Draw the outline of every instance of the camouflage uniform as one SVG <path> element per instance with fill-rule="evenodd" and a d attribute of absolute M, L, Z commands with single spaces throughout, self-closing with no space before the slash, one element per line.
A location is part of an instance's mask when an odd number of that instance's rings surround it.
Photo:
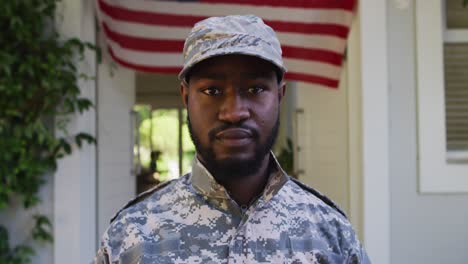
<path fill-rule="evenodd" d="M 312 189 L 289 177 L 281 168 L 272 154 L 269 180 L 261 196 L 248 207 L 239 206 L 222 186 L 216 182 L 212 176 L 198 160 L 194 161 L 192 172 L 179 179 L 163 184 L 145 193 L 119 212 L 104 235 L 95 263 L 269 263 L 370 263 L 345 215 L 329 200 Z"/>

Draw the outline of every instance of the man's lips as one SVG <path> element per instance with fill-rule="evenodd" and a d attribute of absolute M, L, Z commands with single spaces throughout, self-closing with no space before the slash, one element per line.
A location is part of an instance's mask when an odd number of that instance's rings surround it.
<path fill-rule="evenodd" d="M 216 138 L 224 145 L 228 147 L 242 147 L 246 145 L 251 144 L 253 136 L 251 132 L 249 130 L 238 128 L 232 128 L 224 130 L 216 134 Z"/>
<path fill-rule="evenodd" d="M 252 133 L 248 130 L 240 128 L 231 128 L 220 131 L 216 134 L 216 138 L 221 139 L 235 140 L 238 139 L 252 138 Z"/>

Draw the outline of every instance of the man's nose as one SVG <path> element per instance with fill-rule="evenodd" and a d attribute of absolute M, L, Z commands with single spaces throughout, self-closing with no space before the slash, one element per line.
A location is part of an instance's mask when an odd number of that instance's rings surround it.
<path fill-rule="evenodd" d="M 219 117 L 220 121 L 232 123 L 237 123 L 245 120 L 250 117 L 250 113 L 247 104 L 240 94 L 234 94 L 226 95 L 219 112 Z"/>

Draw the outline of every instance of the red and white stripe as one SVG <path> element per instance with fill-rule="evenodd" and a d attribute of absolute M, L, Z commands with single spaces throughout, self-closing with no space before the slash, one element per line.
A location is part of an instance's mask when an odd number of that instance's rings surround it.
<path fill-rule="evenodd" d="M 351 21 L 353 17 L 356 0 L 203 0 L 195 2 L 154 1 L 140 0 L 97 0 L 98 16 L 105 35 L 110 55 L 119 63 L 124 66 L 139 71 L 165 73 L 178 73 L 182 67 L 182 51 L 184 42 L 190 30 L 196 22 L 211 16 L 219 16 L 235 14 L 254 14 L 261 17 L 270 26 L 275 30 L 280 41 L 283 51 L 283 56 L 288 72 L 285 77 L 291 80 L 303 81 L 330 88 L 337 88 L 340 76 L 342 58 Z"/>

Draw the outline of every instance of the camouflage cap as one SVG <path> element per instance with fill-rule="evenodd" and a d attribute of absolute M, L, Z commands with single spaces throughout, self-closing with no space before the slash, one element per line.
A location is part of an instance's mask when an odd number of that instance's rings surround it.
<path fill-rule="evenodd" d="M 211 17 L 196 23 L 189 34 L 185 42 L 183 51 L 184 61 L 184 65 L 182 70 L 179 74 L 179 79 L 183 80 L 188 72 L 193 66 L 202 61 L 212 57 L 231 54 L 239 54 L 255 56 L 270 62 L 277 66 L 280 71 L 284 73 L 286 70 L 282 58 L 282 52 L 280 44 L 273 29 L 265 24 L 261 18 L 253 15 L 233 15 L 222 17 Z"/>

